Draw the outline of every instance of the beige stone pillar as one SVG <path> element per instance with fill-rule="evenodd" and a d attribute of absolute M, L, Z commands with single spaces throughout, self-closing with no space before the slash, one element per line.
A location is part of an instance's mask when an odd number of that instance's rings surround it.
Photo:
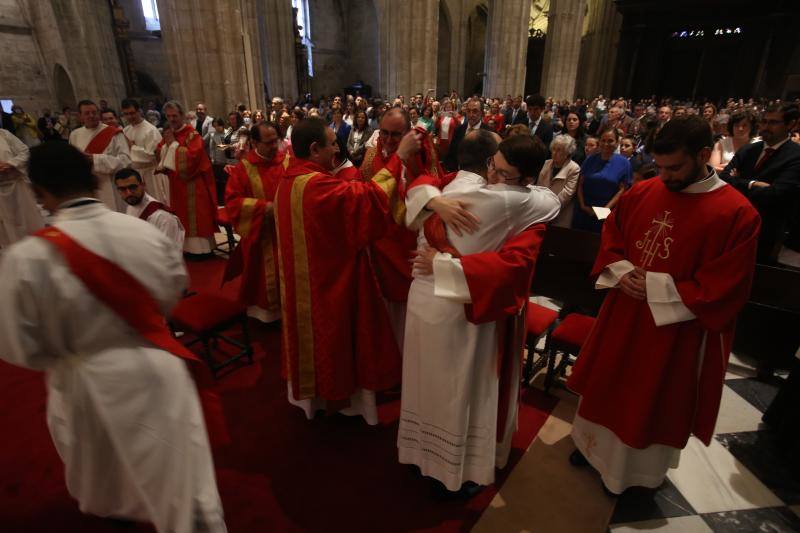
<path fill-rule="evenodd" d="M 612 86 L 621 26 L 622 22 L 622 15 L 618 12 L 613 0 L 588 0 L 588 26 L 586 34 L 582 41 L 575 96 L 589 98 L 602 94 L 609 96 Z"/>
<path fill-rule="evenodd" d="M 486 77 L 483 86 L 483 95 L 490 97 L 503 97 L 508 94 L 516 95 L 523 93 L 526 73 L 528 30 L 531 8 L 531 0 L 491 0 L 489 6 L 485 63 Z"/>
<path fill-rule="evenodd" d="M 190 110 L 199 102 L 205 102 L 211 116 L 223 116 L 240 102 L 252 109 L 264 108 L 262 68 L 258 26 L 255 0 L 183 0 L 179 2 L 167 0 L 159 0 L 158 4 L 164 47 L 170 66 L 171 96 L 179 101 Z"/>
<path fill-rule="evenodd" d="M 552 97 L 556 99 L 573 99 L 575 95 L 576 78 L 578 70 L 584 14 L 586 7 L 586 0 L 551 0 L 548 21 L 548 29 L 545 46 L 542 81 L 540 93 L 546 97 Z"/>
<path fill-rule="evenodd" d="M 287 103 L 296 101 L 298 94 L 297 69 L 295 51 L 294 21 L 291 0 L 258 0 L 258 12 L 261 47 L 263 52 L 262 67 L 267 88 L 270 97 L 281 96 Z"/>
<path fill-rule="evenodd" d="M 380 93 L 389 100 L 400 94 L 407 96 L 419 92 L 425 93 L 427 89 L 436 88 L 437 74 L 437 55 L 435 51 L 438 41 L 438 0 L 375 0 L 379 23 L 380 45 Z"/>

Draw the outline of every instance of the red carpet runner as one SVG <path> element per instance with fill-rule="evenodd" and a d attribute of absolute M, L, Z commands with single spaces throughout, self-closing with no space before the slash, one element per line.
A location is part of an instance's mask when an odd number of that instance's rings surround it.
<path fill-rule="evenodd" d="M 386 394 L 380 409 L 381 424 L 370 428 L 360 419 L 334 415 L 307 421 L 300 410 L 287 404 L 285 383 L 279 377 L 279 329 L 255 324 L 251 327 L 256 349 L 256 365 L 240 368 L 222 379 L 219 386 L 233 443 L 215 452 L 218 485 L 223 502 L 228 528 L 231 533 L 254 533 L 264 531 L 467 531 L 473 526 L 498 490 L 492 485 L 469 501 L 438 501 L 432 498 L 426 481 L 409 467 L 398 464 L 396 443 L 399 394 Z M 65 489 L 62 464 L 54 449 L 45 424 L 45 389 L 42 375 L 0 363 L 0 529 L 4 532 L 71 532 L 92 533 L 121 531 L 118 527 L 98 518 L 82 515 Z M 520 414 L 520 430 L 516 433 L 509 467 L 499 473 L 496 485 L 501 485 L 546 420 L 556 401 L 535 389 L 526 391 Z M 215 290 L 221 276 L 222 260 L 189 264 L 194 289 Z M 145 525 L 123 529 L 132 533 L 154 531 Z M 225 294 L 235 295 L 235 287 L 225 287 Z"/>

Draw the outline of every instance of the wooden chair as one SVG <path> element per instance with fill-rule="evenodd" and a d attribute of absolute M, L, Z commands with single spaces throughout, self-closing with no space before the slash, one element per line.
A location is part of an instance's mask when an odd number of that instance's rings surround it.
<path fill-rule="evenodd" d="M 551 226 L 545 235 L 533 279 L 532 291 L 534 295 L 547 297 L 562 302 L 562 307 L 555 320 L 547 329 L 547 335 L 543 352 L 537 362 L 533 361 L 536 339 L 528 338 L 528 355 L 524 374 L 526 382 L 546 364 L 545 390 L 549 391 L 557 376 L 565 372 L 566 366 L 573 363 L 593 325 L 594 320 L 606 293 L 594 289 L 594 280 L 589 277 L 601 242 L 599 234 Z M 544 313 L 535 307 L 533 312 L 540 317 Z M 556 363 L 559 352 L 562 356 L 557 368 Z"/>
<path fill-rule="evenodd" d="M 188 347 L 198 342 L 202 343 L 203 349 L 202 356 L 216 378 L 222 369 L 243 358 L 247 359 L 251 365 L 253 361 L 253 351 L 248 334 L 246 308 L 243 304 L 212 293 L 188 293 L 176 306 L 171 315 L 169 323 L 173 332 L 180 331 L 184 333 L 184 339 L 190 339 L 183 343 Z M 237 353 L 219 362 L 214 356 L 214 352 L 219 352 L 219 340 L 239 349 Z M 242 340 L 240 341 L 223 334 L 227 329 L 240 324 L 242 332 Z"/>

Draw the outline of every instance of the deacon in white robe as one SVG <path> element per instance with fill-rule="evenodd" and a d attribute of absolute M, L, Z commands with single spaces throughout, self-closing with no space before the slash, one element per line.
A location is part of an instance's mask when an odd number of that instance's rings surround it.
<path fill-rule="evenodd" d="M 502 442 L 497 443 L 497 421 L 499 392 L 497 336 L 497 322 L 476 325 L 466 319 L 464 304 L 472 301 L 460 260 L 446 253 L 437 253 L 433 261 L 433 275 L 424 275 L 415 270 L 409 295 L 403 355 L 402 404 L 398 440 L 400 463 L 417 465 L 423 474 L 441 481 L 449 491 L 457 491 L 469 480 L 483 486 L 493 482 L 495 468 L 505 467 L 510 450 L 511 438 L 516 428 L 516 395 L 513 391 Z M 498 251 L 506 240 L 532 225 L 551 220 L 558 214 L 560 206 L 557 196 L 547 189 L 500 183 L 487 186 L 484 177 L 462 170 L 441 193 L 434 187 L 425 185 L 410 188 L 407 200 L 407 222 L 410 227 L 419 227 L 429 213 L 424 210 L 431 198 L 439 195 L 464 202 L 481 222 L 478 230 L 471 234 L 458 235 L 448 226 L 447 239 L 461 255 Z M 420 231 L 418 241 L 420 251 L 427 246 L 424 230 Z M 519 378 L 511 380 L 517 387 Z"/>
<path fill-rule="evenodd" d="M 126 205 L 115 191 L 113 177 L 117 171 L 131 165 L 131 154 L 128 142 L 122 132 L 114 136 L 101 153 L 91 154 L 93 174 L 98 178 L 98 186 L 97 197 L 111 209 L 121 213 L 125 213 Z M 79 113 L 83 126 L 71 132 L 68 143 L 84 152 L 96 135 L 110 126 L 101 123 L 96 104 L 84 101 L 79 104 Z"/>
<path fill-rule="evenodd" d="M 33 192 L 26 177 L 26 167 L 30 149 L 18 138 L 8 130 L 0 129 L 0 250 L 28 235 L 44 227 L 43 217 L 36 203 Z"/>
<path fill-rule="evenodd" d="M 164 209 L 155 209 L 146 219 L 147 222 L 155 226 L 182 250 L 185 237 L 185 230 L 180 221 L 176 215 Z M 139 204 L 135 205 L 128 205 L 126 214 L 139 218 L 152 202 L 158 201 L 145 192 Z"/>
<path fill-rule="evenodd" d="M 100 302 L 78 277 L 55 246 L 40 237 L 28 237 L 11 246 L 0 259 L 0 357 L 14 365 L 46 372 L 47 389 L 47 422 L 55 447 L 64 463 L 67 488 L 84 513 L 153 523 L 159 533 L 222 532 L 226 531 L 204 419 L 195 385 L 184 361 L 149 342 L 105 303 Z M 111 211 L 95 198 L 83 197 L 77 192 L 57 198 L 48 192 L 41 196 L 46 208 L 55 212 L 54 226 L 91 253 L 111 261 L 137 280 L 147 290 L 165 316 L 174 307 L 187 283 L 187 276 L 180 249 L 151 224 Z M 71 164 L 65 175 L 74 176 L 90 170 L 79 169 L 80 155 L 62 143 L 51 144 L 30 176 L 32 182 L 45 188 L 48 175 L 57 175 L 57 169 Z"/>
<path fill-rule="evenodd" d="M 163 138 L 157 128 L 143 119 L 138 110 L 134 113 L 126 113 L 127 109 L 123 107 L 123 112 L 130 122 L 124 129 L 125 137 L 132 143 L 130 147 L 131 167 L 137 170 L 142 177 L 149 193 L 158 201 L 169 206 L 169 181 L 166 175 L 154 172 L 159 162 L 156 153 L 156 148 Z"/>

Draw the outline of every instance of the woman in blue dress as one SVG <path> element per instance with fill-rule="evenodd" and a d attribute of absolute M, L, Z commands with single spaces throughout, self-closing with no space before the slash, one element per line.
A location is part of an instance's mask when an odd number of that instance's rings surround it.
<path fill-rule="evenodd" d="M 582 164 L 580 178 L 577 190 L 577 194 L 579 209 L 574 210 L 572 228 L 600 233 L 604 220 L 599 220 L 591 207 L 602 207 L 613 209 L 625 189 L 631 185 L 632 177 L 632 171 L 630 163 L 625 157 L 615 153 L 620 139 L 620 133 L 612 127 L 603 131 L 599 140 L 599 152 L 588 157 Z"/>

